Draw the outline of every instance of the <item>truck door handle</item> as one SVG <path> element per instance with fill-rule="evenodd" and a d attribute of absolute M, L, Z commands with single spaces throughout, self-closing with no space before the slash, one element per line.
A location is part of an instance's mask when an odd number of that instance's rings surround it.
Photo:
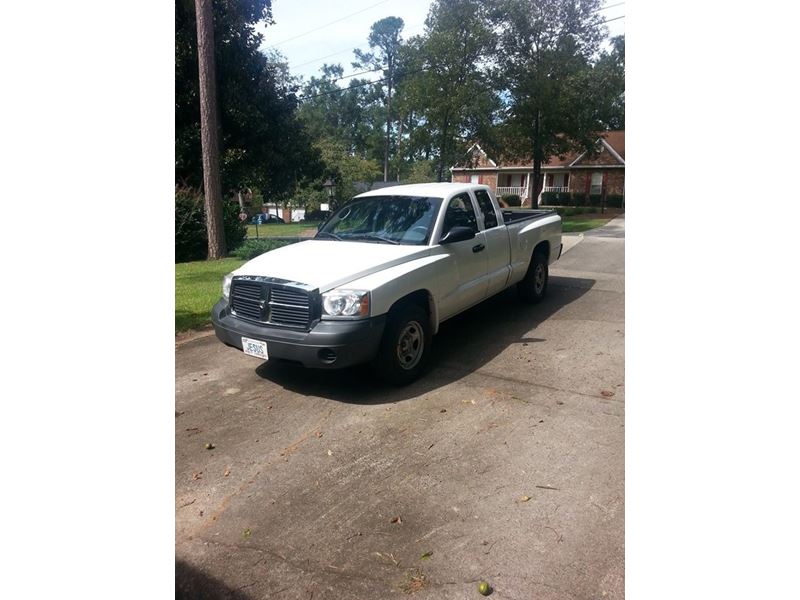
<path fill-rule="evenodd" d="M 483 244 L 478 244 L 472 248 L 473 253 L 477 253 L 482 251 L 485 249 L 485 245 Z"/>

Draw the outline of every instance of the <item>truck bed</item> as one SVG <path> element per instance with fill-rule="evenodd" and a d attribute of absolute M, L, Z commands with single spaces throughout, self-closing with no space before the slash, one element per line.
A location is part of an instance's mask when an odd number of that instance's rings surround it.
<path fill-rule="evenodd" d="M 513 210 L 509 209 L 503 209 L 502 212 L 505 225 L 526 220 L 533 220 L 554 214 L 555 214 L 555 211 L 550 209 L 517 209 Z"/>

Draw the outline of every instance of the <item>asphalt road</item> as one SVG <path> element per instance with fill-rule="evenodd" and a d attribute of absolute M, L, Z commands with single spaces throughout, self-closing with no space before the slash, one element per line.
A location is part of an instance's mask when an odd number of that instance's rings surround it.
<path fill-rule="evenodd" d="M 407 596 L 442 599 L 478 598 L 477 583 L 484 579 L 494 587 L 493 598 L 536 599 L 623 598 L 624 586 L 624 217 L 593 233 L 589 232 L 551 268 L 549 296 L 539 306 L 526 306 L 510 290 L 445 323 L 436 339 L 431 370 L 423 379 L 404 389 L 389 388 L 374 379 L 366 366 L 341 372 L 319 372 L 259 361 L 227 347 L 208 334 L 176 346 L 176 593 L 179 598 L 377 599 Z"/>

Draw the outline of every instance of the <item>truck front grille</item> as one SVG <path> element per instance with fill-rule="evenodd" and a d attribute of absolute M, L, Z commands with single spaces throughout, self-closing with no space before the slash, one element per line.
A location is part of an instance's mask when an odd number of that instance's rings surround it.
<path fill-rule="evenodd" d="M 314 317 L 314 304 L 311 292 L 274 282 L 274 280 L 246 279 L 234 278 L 231 288 L 230 301 L 233 314 L 238 317 L 262 323 L 297 328 L 309 328 L 310 324 Z"/>

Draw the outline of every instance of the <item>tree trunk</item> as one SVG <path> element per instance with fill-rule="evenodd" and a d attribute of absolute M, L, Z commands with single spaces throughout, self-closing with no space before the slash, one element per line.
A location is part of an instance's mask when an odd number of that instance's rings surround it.
<path fill-rule="evenodd" d="M 388 69 L 389 73 L 388 82 L 387 112 L 386 133 L 384 168 L 384 182 L 388 182 L 389 166 L 388 164 L 389 160 L 390 138 L 391 114 L 391 105 L 393 61 L 391 57 L 388 60 Z"/>
<path fill-rule="evenodd" d="M 205 209 L 208 241 L 208 256 L 210 260 L 224 258 L 226 253 L 226 245 L 224 236 L 220 174 L 219 140 L 216 85 L 212 0 L 195 0 L 197 27 L 201 133 Z"/>
<path fill-rule="evenodd" d="M 541 169 L 543 160 L 540 133 L 540 118 L 538 110 L 534 122 L 533 149 L 533 179 L 531 203 L 531 208 L 537 206 L 538 198 L 543 188 L 542 173 Z"/>
<path fill-rule="evenodd" d="M 397 147 L 396 157 L 400 159 L 402 158 L 401 147 L 403 139 L 402 137 L 403 131 L 404 117 L 401 115 L 398 120 L 399 124 L 398 139 L 398 149 Z M 400 183 L 401 171 L 401 160 L 398 160 L 397 169 L 397 182 Z"/>
<path fill-rule="evenodd" d="M 442 182 L 443 178 L 444 162 L 446 159 L 447 144 L 449 131 L 449 115 L 446 115 L 444 121 L 442 131 L 442 139 L 440 147 L 440 153 L 437 171 L 437 182 Z"/>

